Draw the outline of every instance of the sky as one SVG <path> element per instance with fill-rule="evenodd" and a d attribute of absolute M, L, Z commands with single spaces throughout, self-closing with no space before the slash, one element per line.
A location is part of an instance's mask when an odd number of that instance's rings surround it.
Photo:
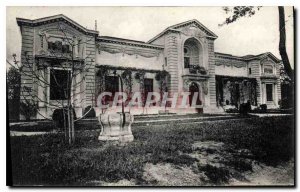
<path fill-rule="evenodd" d="M 21 51 L 21 37 L 20 30 L 16 22 L 16 17 L 30 19 L 34 19 L 59 14 L 63 14 L 81 25 L 90 29 L 95 29 L 95 20 L 97 20 L 97 28 L 100 35 L 117 37 L 142 41 L 148 41 L 169 26 L 192 19 L 196 19 L 205 26 L 216 34 L 218 37 L 215 41 L 215 51 L 240 56 L 251 54 L 255 55 L 266 52 L 272 52 L 277 58 L 281 59 L 278 49 L 279 39 L 279 29 L 278 7 L 262 7 L 254 16 L 242 18 L 234 23 L 229 25 L 219 26 L 228 16 L 222 9 L 222 7 L 47 7 L 7 7 L 6 12 L 6 45 L 7 49 L 6 54 L 8 60 L 12 61 L 12 54 L 15 53 L 19 56 Z M 285 7 L 286 23 L 286 34 L 287 32 L 286 42 L 287 50 L 292 68 L 294 67 L 293 11 L 292 7 Z"/>

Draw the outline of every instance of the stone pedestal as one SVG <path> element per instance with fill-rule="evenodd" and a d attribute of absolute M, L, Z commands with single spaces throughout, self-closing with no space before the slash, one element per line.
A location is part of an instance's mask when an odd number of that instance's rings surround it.
<path fill-rule="evenodd" d="M 134 116 L 129 113 L 125 113 L 124 117 L 122 113 L 114 113 L 112 114 L 101 114 L 98 118 L 99 121 L 101 125 L 101 132 L 98 138 L 98 140 L 105 141 L 112 141 L 129 142 L 133 141 L 134 138 L 132 134 L 131 127 L 131 123 L 132 125 L 134 118 L 132 117 Z M 123 126 L 123 118 L 125 118 L 125 122 Z"/>

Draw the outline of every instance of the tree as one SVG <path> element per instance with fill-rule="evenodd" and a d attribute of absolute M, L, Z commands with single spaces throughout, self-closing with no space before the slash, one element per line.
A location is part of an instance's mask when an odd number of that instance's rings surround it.
<path fill-rule="evenodd" d="M 19 71 L 15 68 L 9 68 L 8 72 L 7 73 L 7 78 L 8 94 L 8 98 L 11 99 L 19 99 L 20 95 L 20 75 Z"/>
<path fill-rule="evenodd" d="M 279 50 L 284 67 L 288 76 L 292 79 L 290 80 L 294 81 L 294 74 L 290 64 L 286 49 L 286 38 L 285 19 L 284 7 L 280 6 L 278 7 L 279 15 L 279 31 L 280 37 L 279 46 Z M 225 14 L 232 13 L 232 15 L 226 18 L 226 20 L 219 26 L 223 26 L 225 24 L 230 24 L 235 22 L 239 19 L 243 17 L 250 17 L 254 15 L 255 15 L 256 11 L 260 10 L 261 6 L 256 7 L 252 6 L 236 6 L 232 8 L 228 7 L 223 7 L 223 10 L 227 13 Z"/>
<path fill-rule="evenodd" d="M 83 54 L 83 46 L 93 40 L 94 36 L 90 36 L 83 39 L 75 35 L 71 35 L 70 30 L 66 30 L 64 22 L 59 21 L 55 27 L 56 35 L 59 33 L 59 38 L 51 38 L 45 33 L 40 34 L 41 42 L 41 52 L 35 58 L 27 53 L 23 51 L 22 54 L 23 59 L 21 64 L 16 58 L 16 54 L 12 55 L 14 59 L 13 63 L 7 61 L 13 71 L 17 71 L 21 74 L 22 78 L 32 80 L 32 86 L 28 86 L 22 82 L 21 87 L 21 101 L 27 105 L 31 104 L 39 115 L 46 119 L 53 120 L 46 117 L 40 110 L 41 105 L 45 106 L 53 112 L 58 109 L 62 111 L 63 125 L 66 141 L 71 145 L 75 140 L 75 135 L 74 122 L 80 119 L 75 120 L 73 107 L 85 101 L 78 96 L 86 91 L 81 88 L 86 79 L 87 73 L 91 67 L 93 62 L 88 55 Z M 48 97 L 52 97 L 50 103 Z M 89 112 L 87 111 L 82 118 Z"/>
<path fill-rule="evenodd" d="M 18 119 L 19 114 L 20 96 L 20 74 L 18 70 L 14 68 L 10 68 L 7 73 L 6 77 L 7 81 L 7 94 L 9 110 L 9 118 L 12 119 Z"/>

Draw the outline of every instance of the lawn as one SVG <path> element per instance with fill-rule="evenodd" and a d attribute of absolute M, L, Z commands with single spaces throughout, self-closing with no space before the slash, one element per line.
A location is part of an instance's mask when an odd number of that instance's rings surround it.
<path fill-rule="evenodd" d="M 143 176 L 145 165 L 167 163 L 180 167 L 194 167 L 195 163 L 199 167 L 193 171 L 196 175 L 202 172 L 209 178 L 212 184 L 226 183 L 231 176 L 224 168 L 220 168 L 209 165 L 202 166 L 198 159 L 190 155 L 195 151 L 193 144 L 197 142 L 203 142 L 207 141 L 222 142 L 226 147 L 224 150 L 229 153 L 233 151 L 246 150 L 251 152 L 251 157 L 246 157 L 270 166 L 276 166 L 288 161 L 294 157 L 294 129 L 293 116 L 284 116 L 280 117 L 271 117 L 230 120 L 218 122 L 208 122 L 201 124 L 186 124 L 182 125 L 174 124 L 165 125 L 138 126 L 133 127 L 134 142 L 124 146 L 98 141 L 97 139 L 99 132 L 95 130 L 80 131 L 76 135 L 76 143 L 72 146 L 65 145 L 63 141 L 63 134 L 51 134 L 36 136 L 29 136 L 11 137 L 11 152 L 13 181 L 14 185 L 90 185 L 92 181 L 116 182 L 123 179 L 130 180 L 134 180 L 137 185 L 148 185 L 155 184 L 145 180 Z M 239 160 L 243 158 L 243 153 L 235 154 L 234 159 L 226 160 L 223 163 L 232 167 L 239 172 L 248 171 L 252 169 L 251 165 Z M 204 153 L 214 153 L 214 150 L 208 150 Z"/>

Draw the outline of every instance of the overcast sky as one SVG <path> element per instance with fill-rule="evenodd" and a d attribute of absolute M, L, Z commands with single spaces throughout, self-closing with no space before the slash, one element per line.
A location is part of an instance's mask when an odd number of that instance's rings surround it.
<path fill-rule="evenodd" d="M 232 24 L 219 27 L 218 24 L 222 23 L 227 16 L 221 7 L 7 7 L 6 30 L 7 59 L 11 60 L 13 52 L 20 56 L 21 46 L 21 34 L 16 22 L 16 17 L 30 19 L 34 19 L 59 14 L 63 14 L 89 29 L 94 29 L 95 25 L 97 19 L 99 35 L 111 36 L 136 40 L 147 41 L 162 31 L 169 26 L 192 19 L 196 19 L 217 35 L 218 37 L 215 41 L 215 51 L 240 56 L 251 54 L 259 54 L 265 52 L 271 52 L 281 60 L 278 49 L 279 38 L 278 21 L 278 7 L 263 7 L 253 16 L 249 18 L 243 18 Z M 292 68 L 294 64 L 293 37 L 293 16 L 292 7 L 285 7 L 286 18 L 287 44 L 287 49 Z"/>

